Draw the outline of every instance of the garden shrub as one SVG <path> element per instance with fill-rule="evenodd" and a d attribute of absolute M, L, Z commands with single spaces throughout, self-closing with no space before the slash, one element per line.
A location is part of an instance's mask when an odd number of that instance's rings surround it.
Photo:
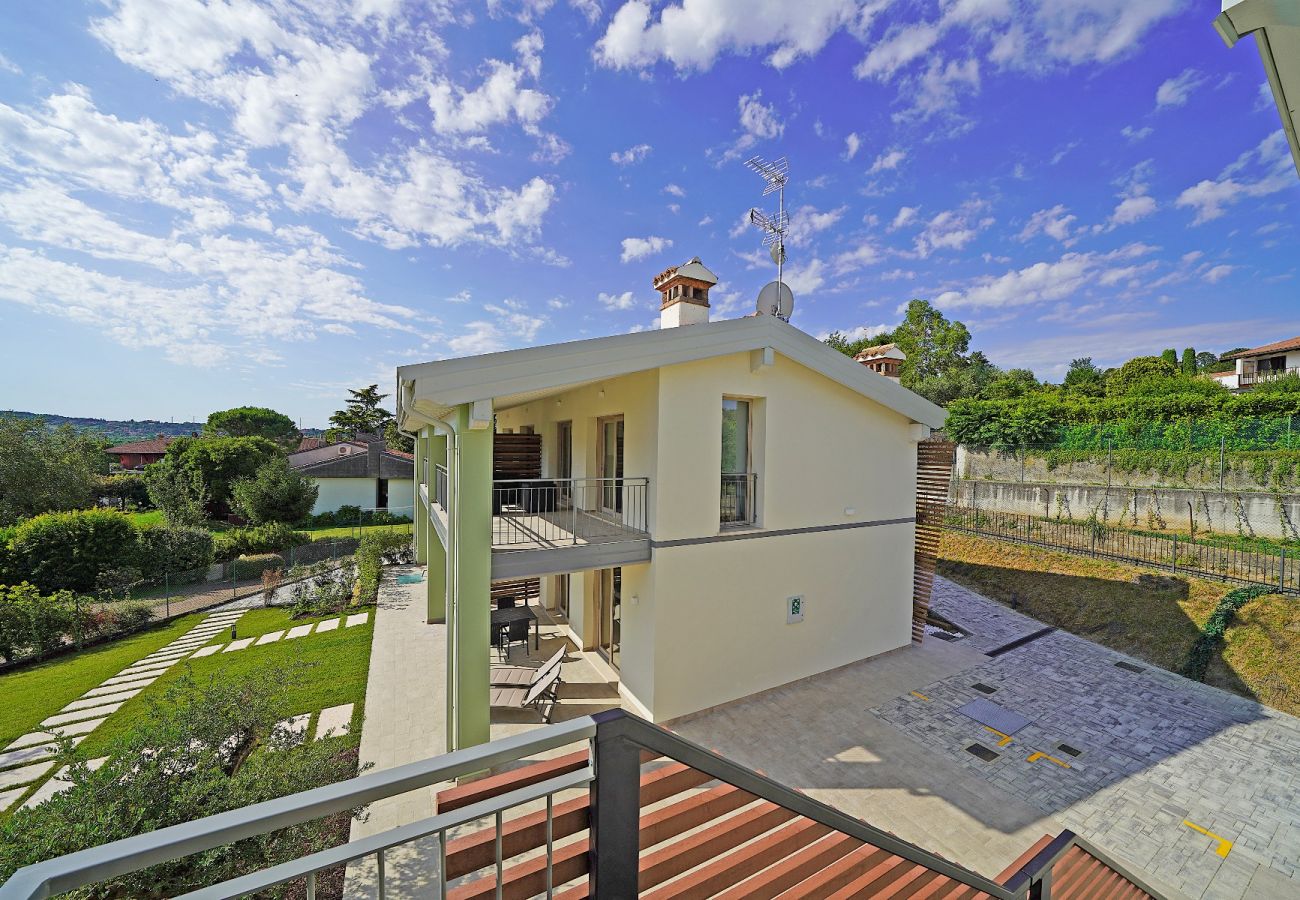
<path fill-rule="evenodd" d="M 101 571 L 133 564 L 137 549 L 137 529 L 126 515 L 115 510 L 95 509 L 43 514 L 18 524 L 9 545 L 10 565 L 15 574 L 46 592 L 62 590 L 90 591 L 94 589 Z"/>
<path fill-rule="evenodd" d="M 338 527 L 354 527 L 359 526 L 408 524 L 412 520 L 407 516 L 393 513 L 385 509 L 362 510 L 359 506 L 343 505 L 336 511 L 327 511 L 305 517 L 302 521 L 302 525 L 315 528 Z"/>
<path fill-rule="evenodd" d="M 139 536 L 138 566 L 146 578 L 161 579 L 164 575 L 175 576 L 188 574 L 197 579 L 204 577 L 207 569 L 214 561 L 215 543 L 213 535 L 205 529 L 189 527 L 155 527 L 142 530 Z"/>
<path fill-rule="evenodd" d="M 0 824 L 0 882 L 25 865 L 351 778 L 357 773 L 357 735 L 293 745 L 275 725 L 283 717 L 291 685 L 321 675 L 300 664 L 201 684 L 183 676 L 159 698 L 150 698 L 148 713 L 109 747 L 108 761 L 93 773 L 83 761 L 74 762 L 67 776 L 73 787 L 38 806 L 19 809 Z M 122 875 L 77 894 L 89 898 L 167 898 L 297 858 L 346 841 L 350 820 L 357 808 Z M 286 896 L 281 888 L 264 896 Z"/>
<path fill-rule="evenodd" d="M 9 661 L 25 656 L 55 649 L 63 644 L 65 635 L 71 636 L 77 623 L 75 598 L 70 592 L 63 591 L 47 595 L 28 582 L 13 586 L 0 586 L 0 653 Z"/>
<path fill-rule="evenodd" d="M 232 564 L 234 580 L 243 580 L 253 578 L 260 579 L 265 571 L 274 570 L 283 570 L 285 566 L 285 560 L 281 555 L 272 553 L 239 556 Z"/>
<path fill-rule="evenodd" d="M 316 572 L 294 586 L 290 611 L 293 618 L 313 617 L 342 612 L 352 603 L 357 579 L 357 570 L 353 564 L 345 564 L 336 569 Z"/>
<path fill-rule="evenodd" d="M 357 602 L 364 604 L 376 602 L 382 567 L 385 561 L 403 561 L 409 557 L 411 549 L 411 538 L 408 534 L 397 532 L 370 532 L 363 535 L 356 553 L 358 587 Z"/>
<path fill-rule="evenodd" d="M 1202 626 L 1201 631 L 1190 650 L 1182 669 L 1182 674 L 1192 680 L 1203 681 L 1214 654 L 1221 645 L 1227 630 L 1239 609 L 1252 599 L 1277 592 L 1275 588 L 1261 585 L 1236 588 L 1227 593 L 1220 601 Z"/>
<path fill-rule="evenodd" d="M 311 541 L 310 535 L 304 532 L 296 531 L 287 523 L 271 523 L 254 527 L 233 529 L 215 535 L 215 549 L 216 557 L 224 561 L 243 555 L 279 552 Z"/>

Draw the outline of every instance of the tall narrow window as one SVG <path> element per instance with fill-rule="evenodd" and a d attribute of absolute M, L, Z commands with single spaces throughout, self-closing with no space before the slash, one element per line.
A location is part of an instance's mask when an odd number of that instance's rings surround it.
<path fill-rule="evenodd" d="M 754 496 L 756 479 L 750 471 L 750 453 L 751 417 L 750 401 L 724 398 L 722 402 L 722 440 L 720 521 L 724 524 L 748 524 L 754 521 Z"/>

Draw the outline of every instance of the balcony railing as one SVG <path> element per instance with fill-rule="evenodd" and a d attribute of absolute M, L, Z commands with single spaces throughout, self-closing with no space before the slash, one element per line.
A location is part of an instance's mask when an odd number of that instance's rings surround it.
<path fill-rule="evenodd" d="M 1036 847 L 1036 855 L 998 883 L 623 711 L 612 710 L 515 735 L 489 743 L 158 830 L 24 867 L 0 888 L 0 900 L 37 900 L 378 801 L 576 745 L 567 757 L 553 758 L 546 777 L 517 778 L 493 790 L 481 789 L 474 800 L 420 820 L 183 894 L 189 900 L 227 900 L 290 884 L 313 899 L 321 873 L 351 861 L 374 860 L 373 889 L 381 899 L 389 887 L 385 861 L 393 850 L 438 854 L 427 896 L 446 897 L 449 879 L 477 878 L 454 886 L 477 896 L 551 895 L 563 883 L 579 879 L 587 897 L 631 897 L 687 869 L 719 887 L 732 886 L 761 869 L 787 878 L 797 862 L 806 872 L 826 874 L 828 866 L 868 861 L 907 873 L 894 887 L 912 882 L 940 887 L 945 896 L 978 894 L 1001 900 L 1046 899 L 1056 887 L 1062 896 L 1104 893 L 1159 898 L 1159 894 L 1095 847 L 1068 831 Z M 707 783 L 717 800 L 707 810 L 692 799 L 670 817 L 644 808 Z M 700 811 L 709 813 L 706 841 L 676 841 L 684 830 L 701 823 Z M 805 844 L 830 834 L 819 858 L 807 856 Z M 728 820 L 721 818 L 755 797 L 765 802 Z M 740 846 L 761 835 L 765 859 Z M 463 836 L 465 825 L 490 822 L 485 831 Z M 437 846 L 419 851 L 410 845 L 434 837 Z M 645 771 L 644 758 L 668 767 Z M 585 788 L 587 796 L 555 802 Z"/>
<path fill-rule="evenodd" d="M 492 492 L 492 545 L 494 549 L 540 549 L 590 543 L 602 543 L 646 537 L 648 478 L 642 477 L 616 478 L 515 479 L 494 481 Z"/>
<path fill-rule="evenodd" d="M 433 501 L 444 509 L 447 509 L 448 479 L 448 471 L 446 466 L 441 464 L 435 464 L 435 478 L 433 486 Z"/>
<path fill-rule="evenodd" d="M 1285 377 L 1300 374 L 1300 367 L 1289 367 L 1291 368 L 1259 370 L 1254 372 L 1245 372 L 1240 375 L 1238 381 L 1239 387 L 1251 386 Z"/>
<path fill-rule="evenodd" d="M 741 525 L 752 524 L 756 521 L 757 473 L 723 473 L 721 477 L 720 522 L 724 525 Z"/>

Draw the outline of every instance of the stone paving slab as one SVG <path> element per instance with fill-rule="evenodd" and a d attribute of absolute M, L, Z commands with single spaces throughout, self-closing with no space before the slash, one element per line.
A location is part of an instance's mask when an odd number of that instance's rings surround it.
<path fill-rule="evenodd" d="M 42 785 L 22 804 L 22 808 L 30 808 L 45 802 L 54 796 L 72 788 L 75 784 L 67 778 L 70 767 L 64 766 Z M 92 771 L 99 769 L 109 760 L 108 756 L 88 761 L 87 766 Z"/>
<path fill-rule="evenodd" d="M 57 726 L 93 718 L 101 719 L 118 710 L 125 701 L 105 705 L 105 706 L 62 713 L 49 717 L 41 722 L 41 725 L 46 727 Z"/>
<path fill-rule="evenodd" d="M 110 685 L 106 683 L 100 687 L 86 692 L 83 696 L 88 698 L 109 695 L 127 690 L 144 688 L 160 677 L 161 673 L 145 675 L 139 678 Z"/>
<path fill-rule="evenodd" d="M 11 750 L 0 753 L 0 769 L 14 767 L 44 759 L 57 754 L 58 750 L 57 746 L 48 743 L 19 749 Z"/>
<path fill-rule="evenodd" d="M 129 674 L 120 674 L 103 682 L 101 687 L 118 685 L 150 678 L 157 677 L 163 674 L 163 670 L 157 670 L 143 673 Z"/>
<path fill-rule="evenodd" d="M 224 645 L 217 644 L 204 647 L 195 652 L 191 658 L 200 658 L 212 655 L 222 650 Z"/>
<path fill-rule="evenodd" d="M 103 722 L 104 718 L 96 718 L 57 727 L 44 731 L 36 731 L 18 738 L 4 749 L 9 750 L 51 742 L 62 736 L 72 737 L 87 734 Z"/>
<path fill-rule="evenodd" d="M 922 744 L 939 748 L 1013 797 L 1045 811 L 1136 869 L 1194 898 L 1236 900 L 1264 890 L 1300 898 L 1300 720 L 1241 697 L 1181 677 L 1059 630 L 950 678 L 916 689 L 928 702 L 913 695 L 899 697 L 871 711 Z M 971 632 L 971 642 L 996 647 L 1042 626 L 968 590 L 946 590 L 947 604 L 940 613 Z M 1027 717 L 1029 723 L 1007 744 L 958 711 L 963 704 L 982 697 Z M 965 751 L 975 743 L 998 755 L 987 762 Z M 1220 838 L 1234 842 L 1226 859 L 1218 854 Z M 1211 839 L 1184 824 L 1189 821 L 1217 836 Z M 996 637 L 978 634 L 985 627 Z"/>
<path fill-rule="evenodd" d="M 5 811 L 24 794 L 25 788 L 15 789 L 0 791 L 0 813 Z"/>
<path fill-rule="evenodd" d="M 174 661 L 187 654 L 187 648 L 180 648 L 161 653 L 153 654 L 140 660 L 140 664 L 157 662 Z"/>
<path fill-rule="evenodd" d="M 53 761 L 44 761 L 19 768 L 0 771 L 0 788 L 6 788 L 29 783 L 41 777 L 55 766 Z"/>
<path fill-rule="evenodd" d="M 310 712 L 298 715 L 277 723 L 273 730 L 274 737 L 278 741 L 287 741 L 287 745 L 296 745 L 305 739 L 311 716 Z"/>
<path fill-rule="evenodd" d="M 315 739 L 320 739 L 327 736 L 343 736 L 349 733 L 353 712 L 354 705 L 352 703 L 327 708 L 321 711 L 315 729 Z"/>
<path fill-rule="evenodd" d="M 225 646 L 222 652 L 226 653 L 238 651 L 247 648 L 254 642 L 255 638 L 244 638 L 232 642 Z"/>
<path fill-rule="evenodd" d="M 91 697 L 75 701 L 65 706 L 60 712 L 72 712 L 125 701 L 139 694 L 142 688 L 134 688 L 96 697 Z"/>
<path fill-rule="evenodd" d="M 159 663 L 138 664 L 123 670 L 121 675 L 136 675 L 149 672 L 160 672 L 172 666 L 175 662 L 157 662 Z"/>
<path fill-rule="evenodd" d="M 285 639 L 292 639 L 307 635 L 312 631 L 312 624 L 306 624 L 291 628 L 285 635 Z"/>
<path fill-rule="evenodd" d="M 366 612 L 356 614 L 348 615 L 346 619 L 346 627 L 352 627 L 366 624 L 370 615 Z"/>
<path fill-rule="evenodd" d="M 324 632 L 335 630 L 340 626 L 342 619 L 330 619 L 319 623 L 315 630 L 317 634 Z"/>
<path fill-rule="evenodd" d="M 264 635 L 257 639 L 255 646 L 260 646 L 276 642 L 280 640 L 284 634 L 284 630 L 278 630 Z"/>

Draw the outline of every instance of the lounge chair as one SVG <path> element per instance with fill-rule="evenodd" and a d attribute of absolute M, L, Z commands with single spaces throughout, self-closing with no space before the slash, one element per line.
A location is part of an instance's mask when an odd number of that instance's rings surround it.
<path fill-rule="evenodd" d="M 528 687 L 490 687 L 490 703 L 492 707 L 516 709 L 533 708 L 541 715 L 546 723 L 550 724 L 556 703 L 560 676 L 560 666 L 554 666 L 548 674 Z M 547 704 L 545 713 L 541 712 L 543 704 Z"/>
<path fill-rule="evenodd" d="M 566 650 L 562 647 L 541 666 L 536 668 L 527 666 L 495 666 L 491 667 L 490 684 L 494 686 L 511 687 L 527 687 L 549 674 L 551 669 L 559 667 L 566 654 Z"/>

